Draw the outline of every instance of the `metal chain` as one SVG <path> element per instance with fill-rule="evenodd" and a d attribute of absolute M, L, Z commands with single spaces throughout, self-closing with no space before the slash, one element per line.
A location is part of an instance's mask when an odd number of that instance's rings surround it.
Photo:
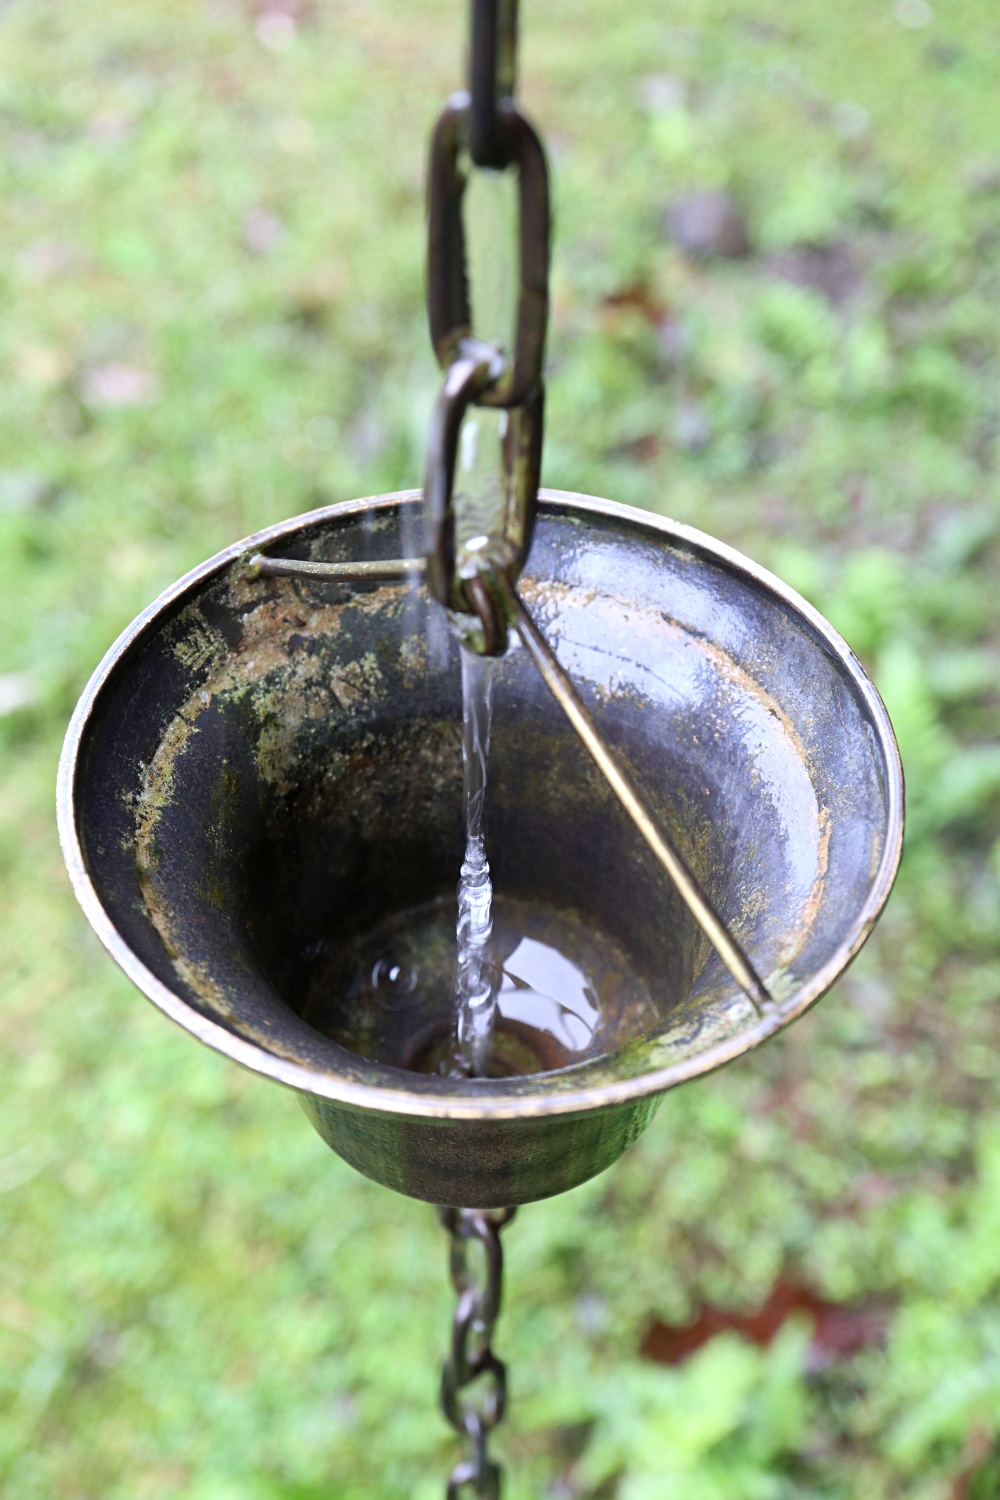
<path fill-rule="evenodd" d="M 541 139 L 515 104 L 517 0 L 473 0 L 469 91 L 454 95 L 440 115 L 432 135 L 428 181 L 428 313 L 432 343 L 445 375 L 430 428 L 424 491 L 424 540 L 428 587 L 435 598 L 453 610 L 479 616 L 483 629 L 477 648 L 488 655 L 506 648 L 507 625 L 501 593 L 494 581 L 501 573 L 514 583 L 529 550 L 540 474 L 544 399 L 543 366 L 549 303 L 550 217 L 548 170 Z M 513 346 L 510 353 L 475 336 L 469 290 L 462 205 L 467 181 L 465 161 L 516 170 L 518 186 L 518 291 Z M 505 489 L 504 515 L 494 535 L 478 539 L 475 554 L 456 558 L 453 488 L 461 423 L 470 405 L 505 409 L 507 415 L 502 454 Z"/>
<path fill-rule="evenodd" d="M 456 1465 L 448 1481 L 447 1500 L 463 1500 L 467 1492 L 479 1500 L 500 1500 L 501 1470 L 487 1455 L 487 1437 L 503 1418 L 506 1404 L 506 1367 L 491 1349 L 492 1332 L 501 1306 L 503 1257 L 499 1230 L 514 1217 L 514 1208 L 491 1210 L 441 1207 L 438 1214 L 451 1237 L 449 1264 L 450 1276 L 458 1301 L 453 1321 L 450 1352 L 442 1368 L 441 1403 L 445 1417 L 468 1446 L 468 1456 Z M 483 1274 L 478 1278 L 469 1258 L 472 1244 L 480 1244 L 483 1255 Z"/>

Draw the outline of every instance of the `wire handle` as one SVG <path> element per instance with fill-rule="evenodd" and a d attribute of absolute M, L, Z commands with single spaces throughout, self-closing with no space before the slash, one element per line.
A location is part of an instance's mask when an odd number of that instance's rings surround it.
<path fill-rule="evenodd" d="M 687 908 L 759 1014 L 771 1003 L 770 995 L 737 940 L 731 934 L 680 853 L 672 845 L 650 805 L 609 746 L 551 646 L 533 620 L 518 592 L 505 577 L 499 582 L 519 636 L 537 670 L 632 821 L 673 882 Z"/>

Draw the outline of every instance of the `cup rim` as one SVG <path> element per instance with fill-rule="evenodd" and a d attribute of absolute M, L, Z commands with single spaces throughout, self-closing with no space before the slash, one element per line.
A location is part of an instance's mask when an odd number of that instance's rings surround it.
<path fill-rule="evenodd" d="M 77 825 L 75 789 L 83 738 L 103 691 L 124 656 L 167 610 L 243 555 L 267 549 L 291 533 L 369 509 L 395 507 L 420 500 L 420 490 L 406 490 L 324 506 L 263 529 L 235 543 L 190 570 L 158 596 L 122 632 L 95 669 L 76 706 L 66 732 L 57 775 L 57 820 L 61 847 L 74 894 L 101 943 L 126 975 L 163 1013 L 203 1043 L 254 1072 L 296 1090 L 358 1110 L 426 1119 L 522 1119 L 579 1114 L 652 1096 L 714 1070 L 753 1049 L 799 1017 L 832 986 L 867 940 L 891 892 L 902 853 L 905 784 L 895 735 L 879 693 L 850 647 L 821 613 L 777 577 L 730 546 L 691 526 L 618 502 L 552 489 L 539 490 L 539 510 L 552 515 L 586 514 L 616 520 L 700 552 L 774 596 L 804 620 L 837 660 L 867 708 L 885 766 L 887 818 L 883 850 L 866 898 L 843 940 L 828 960 L 789 995 L 733 1034 L 699 1052 L 632 1076 L 573 1089 L 555 1072 L 525 1076 L 516 1095 L 491 1089 L 491 1080 L 456 1080 L 451 1090 L 422 1091 L 415 1073 L 413 1088 L 399 1086 L 400 1070 L 386 1068 L 386 1085 L 361 1082 L 282 1056 L 208 1018 L 152 973 L 123 938 L 104 906 L 87 870 Z"/>

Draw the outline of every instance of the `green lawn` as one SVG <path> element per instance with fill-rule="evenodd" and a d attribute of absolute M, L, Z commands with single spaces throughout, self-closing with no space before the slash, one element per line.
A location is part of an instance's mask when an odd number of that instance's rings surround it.
<path fill-rule="evenodd" d="M 667 1098 L 646 1137 L 611 1173 L 562 1199 L 524 1210 L 507 1235 L 510 1294 L 497 1342 L 512 1366 L 513 1404 L 502 1443 L 510 1500 L 883 1500 L 992 1500 L 1000 1491 L 1000 516 L 1000 17 L 992 0 L 749 0 L 525 0 L 522 99 L 551 140 L 557 220 L 545 481 L 647 506 L 715 532 L 781 573 L 827 612 L 871 667 L 897 725 L 909 782 L 908 853 L 890 909 L 863 958 L 816 1012 L 753 1059 Z M 188 566 L 254 528 L 325 502 L 420 482 L 425 421 L 437 381 L 422 312 L 424 144 L 439 101 L 460 81 L 464 6 L 456 0 L 305 0 L 293 26 L 246 0 L 18 0 L 0 5 L 0 914 L 3 966 L 0 1192 L 0 1476 L 13 1500 L 431 1500 L 454 1453 L 434 1401 L 449 1312 L 443 1237 L 431 1210 L 373 1187 L 327 1153 L 290 1097 L 200 1049 L 142 1002 L 99 949 L 69 895 L 53 830 L 53 780 L 61 736 L 75 698 L 106 645 L 141 607 Z M 639 1355 L 651 1321 L 684 1325 L 702 1306 L 753 1311 L 782 1276 L 829 1299 L 887 1310 L 886 1339 L 817 1368 L 805 1323 L 790 1319 L 764 1348 L 724 1333 L 672 1368 Z M 744 260 L 689 262 L 663 232 L 666 204 L 700 187 L 725 187 L 748 212 L 754 254 Z"/>

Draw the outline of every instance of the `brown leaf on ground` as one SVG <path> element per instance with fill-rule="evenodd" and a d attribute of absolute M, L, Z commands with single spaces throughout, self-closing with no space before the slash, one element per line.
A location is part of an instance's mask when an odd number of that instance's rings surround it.
<path fill-rule="evenodd" d="M 663 446 L 662 441 L 657 434 L 647 434 L 617 446 L 612 452 L 612 457 L 639 464 L 648 464 L 654 462 L 661 453 Z"/>
<path fill-rule="evenodd" d="M 805 1317 L 814 1325 L 807 1366 L 812 1373 L 884 1340 L 888 1312 L 883 1306 L 865 1305 L 852 1307 L 827 1301 L 805 1285 L 782 1279 L 778 1281 L 761 1307 L 754 1313 L 747 1314 L 710 1307 L 705 1308 L 687 1325 L 669 1325 L 657 1319 L 651 1323 L 640 1345 L 640 1355 L 665 1365 L 679 1365 L 719 1333 L 730 1331 L 762 1348 L 770 1344 L 790 1315 Z"/>
<path fill-rule="evenodd" d="M 667 317 L 668 309 L 652 292 L 648 286 L 640 282 L 636 282 L 603 297 L 601 303 L 602 309 L 611 313 L 622 310 L 635 310 L 654 327 L 659 327 Z"/>

